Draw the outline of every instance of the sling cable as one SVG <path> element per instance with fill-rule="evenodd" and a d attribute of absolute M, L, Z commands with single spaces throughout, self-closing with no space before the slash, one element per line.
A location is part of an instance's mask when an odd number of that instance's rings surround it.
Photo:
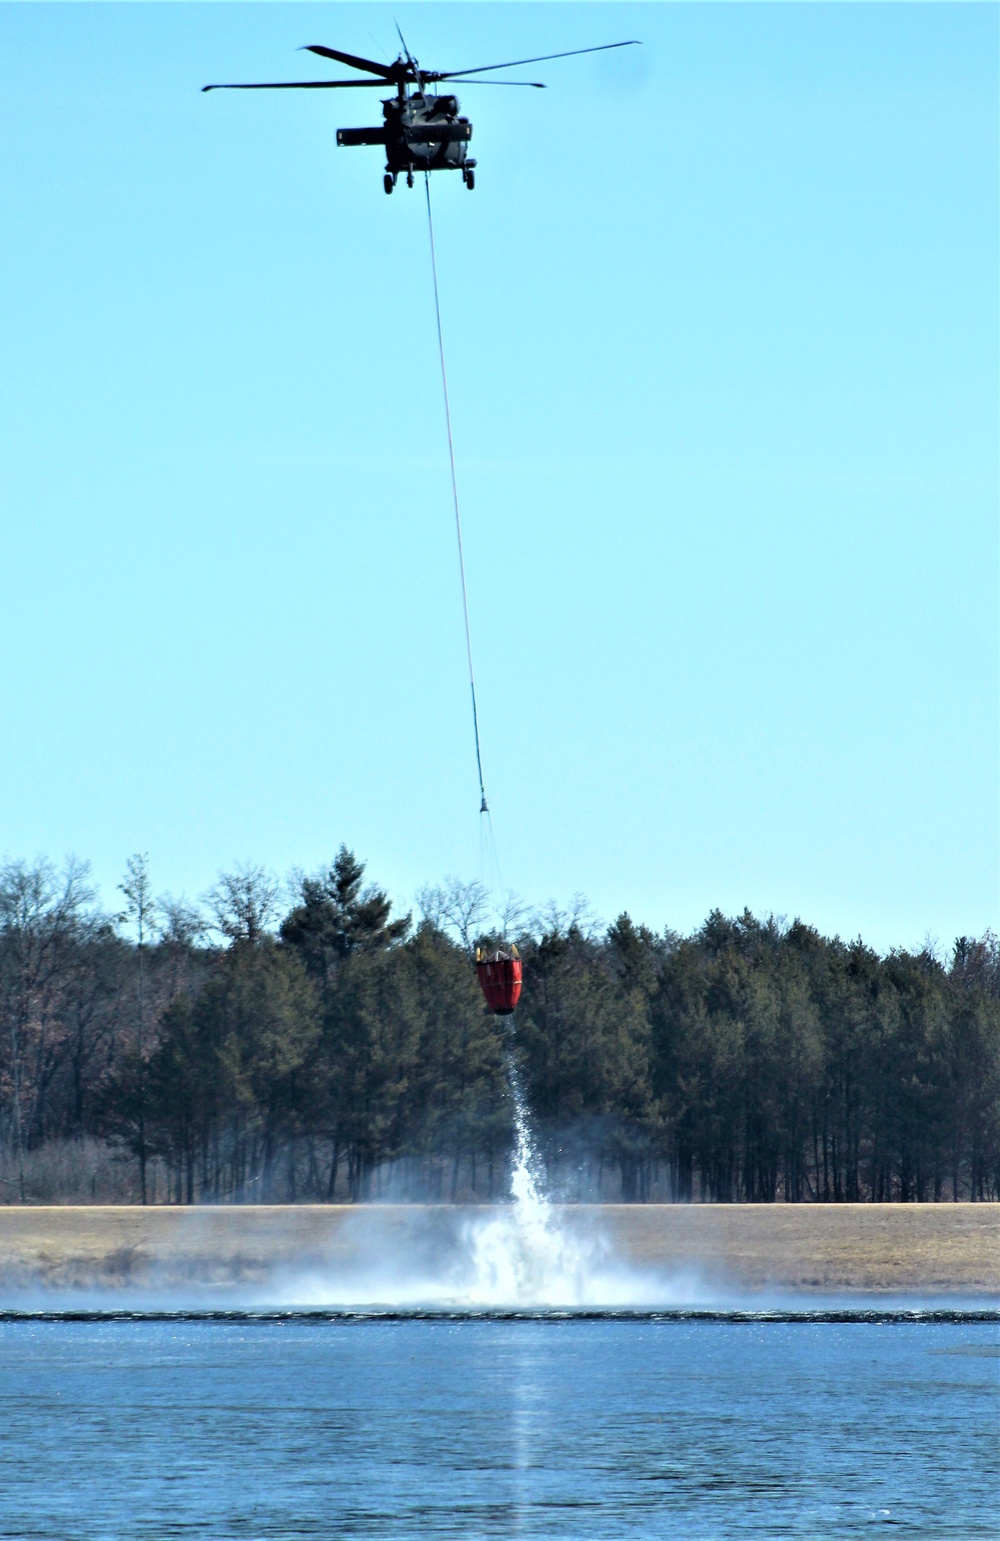
<path fill-rule="evenodd" d="M 496 853 L 489 807 L 485 791 L 481 752 L 459 497 L 440 304 L 429 174 L 425 172 L 425 188 L 434 301 L 458 555 L 476 762 L 480 794 L 480 814 L 485 817 L 495 863 Z M 508 949 L 498 948 L 486 955 L 480 948 L 476 949 L 477 974 L 488 1006 L 495 1015 L 508 1016 L 513 1013 L 521 993 L 522 965 L 515 945 Z"/>
<path fill-rule="evenodd" d="M 459 560 L 480 803 L 494 863 L 498 865 L 483 777 L 459 503 L 441 318 L 428 173 L 435 169 L 460 169 L 466 187 L 473 190 L 475 162 L 466 155 L 473 129 L 450 85 L 460 82 L 545 88 L 543 82 L 478 79 L 499 69 L 513 69 L 531 63 L 635 45 L 632 40 L 445 72 L 421 70 L 408 48 L 397 23 L 403 51 L 393 63 L 386 64 L 323 45 L 306 45 L 305 51 L 344 64 L 359 74 L 349 79 L 219 83 L 205 85 L 202 90 L 317 90 L 392 86 L 396 94 L 382 100 L 382 125 L 337 129 L 337 144 L 344 146 L 380 146 L 386 154 L 383 188 L 390 195 L 401 173 L 412 188 L 416 169 L 424 169 L 435 306 Z M 514 946 L 484 958 L 476 954 L 479 977 L 491 1011 L 506 1016 L 512 1013 L 521 990 L 521 964 Z M 449 82 L 445 94 L 427 93 L 427 85 Z"/>

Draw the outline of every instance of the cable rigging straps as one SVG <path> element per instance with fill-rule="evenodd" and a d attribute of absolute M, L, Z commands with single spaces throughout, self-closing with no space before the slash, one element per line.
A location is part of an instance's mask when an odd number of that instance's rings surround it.
<path fill-rule="evenodd" d="M 448 445 L 459 562 L 473 723 L 477 769 L 481 796 L 480 812 L 488 815 L 489 809 L 484 788 L 473 663 L 459 500 L 441 317 L 429 180 L 429 173 L 425 172 L 425 188 L 428 222 L 434 298 Z"/>

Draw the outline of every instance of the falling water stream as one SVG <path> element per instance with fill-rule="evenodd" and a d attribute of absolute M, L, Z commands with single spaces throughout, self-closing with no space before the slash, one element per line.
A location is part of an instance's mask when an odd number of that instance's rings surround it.
<path fill-rule="evenodd" d="M 614 1260 L 606 1239 L 591 1227 L 586 1233 L 566 1222 L 563 1212 L 551 1203 L 545 1191 L 542 1167 L 534 1142 L 516 1060 L 508 1047 L 505 1062 L 513 1107 L 515 1140 L 510 1190 L 512 1202 L 484 1218 L 471 1219 L 464 1232 L 465 1273 L 460 1292 L 463 1304 L 489 1306 L 570 1307 L 625 1304 L 650 1295 L 650 1282 Z"/>

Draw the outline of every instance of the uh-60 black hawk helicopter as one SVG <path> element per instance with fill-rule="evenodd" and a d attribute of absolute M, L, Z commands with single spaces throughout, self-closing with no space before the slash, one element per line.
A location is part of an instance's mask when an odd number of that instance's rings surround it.
<path fill-rule="evenodd" d="M 409 52 L 400 34 L 404 50 L 392 64 L 384 64 L 320 45 L 307 45 L 306 50 L 377 77 L 373 79 L 325 80 L 207 85 L 202 89 L 330 89 L 395 86 L 396 95 L 382 101 L 383 124 L 377 127 L 337 130 L 337 144 L 343 146 L 374 145 L 386 147 L 384 190 L 391 194 L 400 175 L 405 174 L 407 185 L 413 187 L 415 171 L 458 169 L 467 188 L 474 188 L 476 161 L 467 155 L 473 124 L 461 114 L 458 98 L 453 94 L 434 95 L 427 89 L 441 82 L 521 86 L 544 88 L 543 83 L 519 81 L 480 81 L 469 78 L 495 70 L 632 45 L 638 40 L 632 40 L 486 66 L 444 72 L 422 70 Z"/>

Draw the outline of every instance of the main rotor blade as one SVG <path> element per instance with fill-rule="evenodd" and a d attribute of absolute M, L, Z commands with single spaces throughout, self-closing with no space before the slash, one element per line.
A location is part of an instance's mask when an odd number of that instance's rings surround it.
<path fill-rule="evenodd" d="M 303 50 L 344 63 L 354 68 L 378 75 L 385 80 L 394 81 L 396 73 L 392 66 L 388 66 L 321 45 L 304 45 Z"/>
<path fill-rule="evenodd" d="M 384 89 L 386 82 L 379 80 L 354 80 L 334 81 L 275 82 L 269 83 L 227 83 L 209 84 L 202 88 L 203 92 L 219 89 L 314 89 L 337 88 L 369 88 Z"/>
<path fill-rule="evenodd" d="M 450 75 L 442 78 L 455 82 L 460 85 L 473 84 L 477 86 L 485 85 L 508 86 L 519 86 L 546 89 L 545 83 L 537 82 L 509 81 L 492 81 L 488 82 L 475 79 L 466 79 Z"/>
<path fill-rule="evenodd" d="M 533 62 L 538 62 L 628 46 L 639 45 L 640 40 L 625 40 L 621 42 L 574 50 L 543 56 L 535 56 L 531 58 L 462 70 L 447 72 L 425 72 L 425 79 L 434 81 L 477 74 L 507 67 L 516 67 Z"/>

